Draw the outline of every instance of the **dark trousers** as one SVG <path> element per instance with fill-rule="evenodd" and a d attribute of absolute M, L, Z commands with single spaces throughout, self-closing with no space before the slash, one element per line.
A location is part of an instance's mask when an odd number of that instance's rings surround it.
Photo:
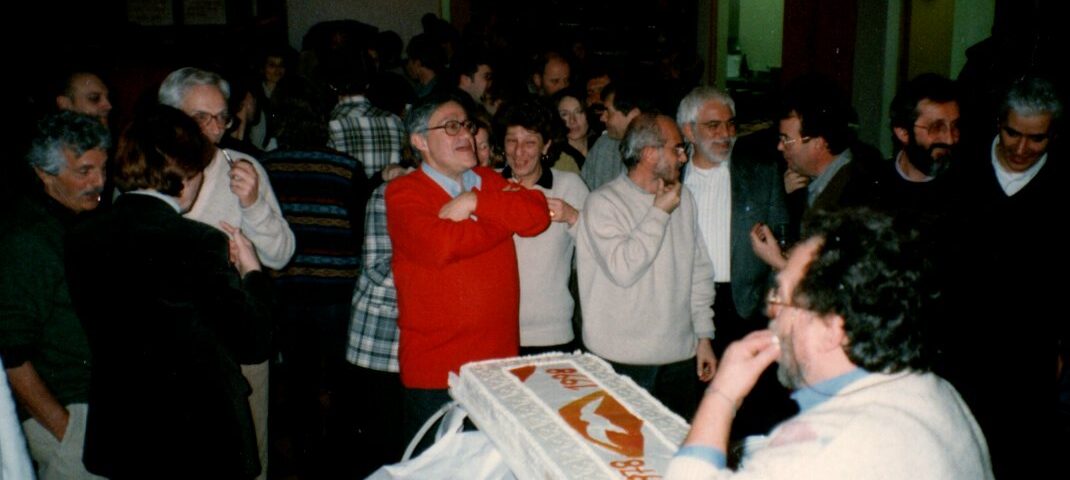
<path fill-rule="evenodd" d="M 689 421 L 697 408 L 700 390 L 698 384 L 696 369 L 696 358 L 686 360 L 663 365 L 635 365 L 619 363 L 610 361 L 610 364 L 618 374 L 628 376 L 640 386 L 649 392 L 669 409 Z"/>
<path fill-rule="evenodd" d="M 339 392 L 340 409 L 343 415 L 344 436 L 333 459 L 343 466 L 337 470 L 341 473 L 333 478 L 364 478 L 382 465 L 395 463 L 400 460 L 406 441 L 402 436 L 403 416 L 403 388 L 398 373 L 367 369 L 347 363 L 344 387 Z"/>
<path fill-rule="evenodd" d="M 275 357 L 270 373 L 271 378 L 269 431 L 271 477 L 283 478 L 290 475 L 321 477 L 334 475 L 340 462 L 336 460 L 343 431 L 338 428 L 342 413 L 338 406 L 345 404 L 334 398 L 344 383 L 344 355 L 350 306 L 347 302 L 332 304 L 311 304 L 298 302 L 288 296 L 280 304 L 280 321 L 276 337 L 279 355 Z"/>
<path fill-rule="evenodd" d="M 571 353 L 580 349 L 580 343 L 582 343 L 575 339 L 565 344 L 542 346 L 521 346 L 519 349 L 519 355 L 524 356 L 541 354 L 554 352 Z"/>
<path fill-rule="evenodd" d="M 403 440 L 407 445 L 413 438 L 425 422 L 444 405 L 452 400 L 447 389 L 427 389 L 403 388 L 403 426 L 402 430 Z M 420 440 L 414 452 L 414 457 L 434 443 L 434 428 Z"/>

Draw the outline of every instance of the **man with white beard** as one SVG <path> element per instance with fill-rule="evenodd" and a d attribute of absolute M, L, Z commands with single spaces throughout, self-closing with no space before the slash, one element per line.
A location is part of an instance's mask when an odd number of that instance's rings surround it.
<path fill-rule="evenodd" d="M 691 145 L 691 160 L 684 169 L 683 182 L 693 195 L 697 209 L 697 221 L 715 272 L 714 320 L 718 334 L 714 342 L 714 351 L 719 355 L 727 345 L 752 331 L 765 328 L 768 321 L 762 310 L 763 295 L 770 279 L 770 267 L 752 251 L 749 232 L 759 225 L 767 225 L 775 232 L 782 232 L 789 221 L 780 176 L 774 163 L 733 151 L 736 135 L 734 100 L 725 93 L 713 87 L 697 87 L 682 100 L 678 109 L 677 120 L 685 138 Z M 778 385 L 770 372 L 759 385 L 748 408 L 738 416 L 733 431 L 741 435 L 768 431 L 777 422 L 790 415 L 794 410 L 785 390 Z"/>

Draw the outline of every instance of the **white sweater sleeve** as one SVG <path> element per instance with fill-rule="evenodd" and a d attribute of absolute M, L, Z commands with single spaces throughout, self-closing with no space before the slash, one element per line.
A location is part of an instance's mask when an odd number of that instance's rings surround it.
<path fill-rule="evenodd" d="M 632 285 L 647 271 L 657 256 L 658 251 L 665 236 L 670 215 L 652 205 L 633 227 L 630 226 L 629 212 L 622 206 L 622 201 L 616 198 L 610 189 L 602 189 L 591 194 L 581 214 L 584 232 L 589 240 L 596 262 L 610 280 L 618 286 L 626 288 Z"/>

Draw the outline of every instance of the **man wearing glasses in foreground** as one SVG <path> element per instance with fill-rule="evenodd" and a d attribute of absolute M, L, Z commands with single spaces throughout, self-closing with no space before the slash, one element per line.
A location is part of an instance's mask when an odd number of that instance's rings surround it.
<path fill-rule="evenodd" d="M 865 208 L 813 215 L 807 225 L 805 239 L 793 249 L 767 300 L 771 328 L 754 332 L 728 348 L 694 418 L 692 430 L 672 463 L 666 479 L 727 478 L 737 475 L 766 479 L 811 478 L 830 479 L 893 478 L 970 480 L 994 478 L 984 437 L 965 403 L 949 383 L 929 372 L 923 353 L 921 312 L 927 301 L 918 285 L 923 279 L 918 249 L 892 228 L 892 218 Z M 748 438 L 740 465 L 734 472 L 725 466 L 731 419 L 762 371 L 774 361 L 778 362 L 778 376 L 800 406 L 800 414 L 782 423 L 767 436 Z"/>
<path fill-rule="evenodd" d="M 411 438 L 422 423 L 449 400 L 447 376 L 469 361 L 517 356 L 519 341 L 519 276 L 513 236 L 532 237 L 544 231 L 550 223 L 549 209 L 543 193 L 506 181 L 501 175 L 488 167 L 477 167 L 474 138 L 476 127 L 469 119 L 462 105 L 449 96 L 435 93 L 416 106 L 405 119 L 411 145 L 423 160 L 418 170 L 389 183 L 386 192 L 387 229 L 394 249 L 393 268 L 398 299 L 399 351 L 400 372 L 404 390 L 404 438 Z"/>

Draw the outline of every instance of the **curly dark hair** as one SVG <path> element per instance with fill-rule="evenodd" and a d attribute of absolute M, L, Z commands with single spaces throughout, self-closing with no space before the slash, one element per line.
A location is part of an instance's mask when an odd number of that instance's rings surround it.
<path fill-rule="evenodd" d="M 917 106 L 923 99 L 936 103 L 958 102 L 958 96 L 957 87 L 954 81 L 935 73 L 925 73 L 916 77 L 901 87 L 892 101 L 890 108 L 891 127 L 898 127 L 911 131 L 920 114 Z"/>
<path fill-rule="evenodd" d="M 550 143 L 551 147 L 548 153 L 542 160 L 544 167 L 549 167 L 555 162 L 560 154 L 560 149 L 565 133 L 564 125 L 545 99 L 531 95 L 527 95 L 503 106 L 494 118 L 494 131 L 493 139 L 496 147 L 504 151 L 504 145 L 505 135 L 509 127 L 518 126 L 530 131 L 540 134 L 544 143 Z"/>
<path fill-rule="evenodd" d="M 504 138 L 505 129 L 512 126 L 520 126 L 527 130 L 535 132 L 541 135 L 544 141 L 551 141 L 557 136 L 559 128 L 555 121 L 556 116 L 544 99 L 531 95 L 526 95 L 503 107 L 494 120 L 500 138 Z"/>
<path fill-rule="evenodd" d="M 869 371 L 891 373 L 907 369 L 921 371 L 929 369 L 924 346 L 924 323 L 925 309 L 936 295 L 924 284 L 926 264 L 916 245 L 916 232 L 899 230 L 888 215 L 866 208 L 851 208 L 815 214 L 804 227 L 804 238 L 820 237 L 823 242 L 795 292 L 795 300 L 809 309 L 822 315 L 836 314 L 844 318 L 844 329 L 849 342 L 844 351 L 853 363 Z"/>

